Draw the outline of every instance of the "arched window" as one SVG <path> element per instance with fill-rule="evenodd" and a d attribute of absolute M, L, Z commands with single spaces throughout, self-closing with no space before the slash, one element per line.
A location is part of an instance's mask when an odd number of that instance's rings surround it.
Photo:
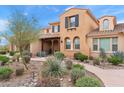
<path fill-rule="evenodd" d="M 65 42 L 66 43 L 65 46 L 66 44 L 65 48 L 67 49 L 71 49 L 71 41 L 68 37 L 67 39 L 66 37 Z"/>
<path fill-rule="evenodd" d="M 74 49 L 80 49 L 80 40 L 77 36 L 75 39 L 74 37 Z"/>
<path fill-rule="evenodd" d="M 106 18 L 103 22 L 103 30 L 109 30 L 109 20 L 107 19 Z"/>

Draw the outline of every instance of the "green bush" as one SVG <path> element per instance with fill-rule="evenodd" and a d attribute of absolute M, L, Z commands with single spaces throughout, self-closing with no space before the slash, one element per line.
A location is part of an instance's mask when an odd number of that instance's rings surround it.
<path fill-rule="evenodd" d="M 100 87 L 101 86 L 100 81 L 96 79 L 91 77 L 85 77 L 87 76 L 83 77 L 77 80 L 75 85 L 78 87 Z"/>
<path fill-rule="evenodd" d="M 20 68 L 16 68 L 16 76 L 18 76 L 23 75 L 24 71 L 24 67 L 18 67 Z"/>
<path fill-rule="evenodd" d="M 56 52 L 54 53 L 54 57 L 58 59 L 59 60 L 63 60 L 64 58 L 64 54 L 63 53 L 58 51 L 59 52 Z"/>
<path fill-rule="evenodd" d="M 42 87 L 60 87 L 61 86 L 60 79 L 59 78 L 51 77 L 46 77 L 48 78 L 43 78 L 41 81 L 41 83 Z"/>
<path fill-rule="evenodd" d="M 100 58 L 98 57 L 93 60 L 93 65 L 100 65 Z"/>
<path fill-rule="evenodd" d="M 108 58 L 108 61 L 114 65 L 119 65 L 119 64 L 123 63 L 123 61 L 120 57 L 112 55 L 112 56 Z"/>
<path fill-rule="evenodd" d="M 0 54 L 3 55 L 4 55 L 8 52 L 5 50 L 0 50 Z"/>
<path fill-rule="evenodd" d="M 7 67 L 0 67 L 0 78 L 1 80 L 5 79 L 9 79 L 11 74 L 13 73 L 13 70 Z"/>
<path fill-rule="evenodd" d="M 52 59 L 48 59 L 44 65 L 43 67 L 44 67 L 42 70 L 42 76 L 45 77 L 52 77 L 50 76 L 55 77 L 60 77 L 65 73 L 65 69 L 62 67 L 61 62 L 60 60 Z"/>
<path fill-rule="evenodd" d="M 10 51 L 9 54 L 10 56 L 14 56 L 15 52 L 16 51 Z"/>
<path fill-rule="evenodd" d="M 82 77 L 83 76 L 85 76 L 85 70 L 83 69 L 77 68 L 73 68 L 71 74 L 71 79 L 73 84 L 75 84 L 76 80 Z"/>
<path fill-rule="evenodd" d="M 118 51 L 112 54 L 115 56 L 117 56 L 124 61 L 124 52 Z"/>
<path fill-rule="evenodd" d="M 88 56 L 85 55 L 79 52 L 78 53 L 74 53 L 74 58 L 77 60 L 83 61 L 88 59 Z"/>
<path fill-rule="evenodd" d="M 66 62 L 65 60 L 66 68 L 68 69 L 72 69 L 73 62 L 71 60 L 67 60 Z"/>
<path fill-rule="evenodd" d="M 84 66 L 79 64 L 74 64 L 73 67 L 74 68 L 84 69 Z"/>
<path fill-rule="evenodd" d="M 4 65 L 9 61 L 9 57 L 0 55 L 0 60 L 2 63 L 2 65 Z"/>
<path fill-rule="evenodd" d="M 89 60 L 93 60 L 94 59 L 93 56 L 89 56 Z"/>

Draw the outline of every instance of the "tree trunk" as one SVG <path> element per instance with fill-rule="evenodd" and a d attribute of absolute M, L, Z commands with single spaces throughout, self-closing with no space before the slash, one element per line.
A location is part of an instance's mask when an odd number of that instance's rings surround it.
<path fill-rule="evenodd" d="M 22 49 L 20 48 L 19 47 L 20 55 L 20 56 L 22 60 L 22 62 L 27 70 L 29 70 L 27 65 L 25 61 L 24 62 L 22 55 L 23 57 L 22 53 Z"/>

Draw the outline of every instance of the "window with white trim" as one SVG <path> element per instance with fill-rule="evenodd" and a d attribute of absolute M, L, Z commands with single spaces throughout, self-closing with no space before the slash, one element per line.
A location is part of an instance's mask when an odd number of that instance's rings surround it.
<path fill-rule="evenodd" d="M 71 49 L 71 41 L 68 37 L 67 39 L 66 37 L 65 42 L 66 43 L 65 46 L 66 44 L 65 48 L 67 49 Z"/>
<path fill-rule="evenodd" d="M 112 51 L 118 51 L 118 38 L 117 37 L 113 37 L 112 40 Z"/>
<path fill-rule="evenodd" d="M 93 38 L 93 51 L 98 51 L 98 39 L 97 38 Z"/>
<path fill-rule="evenodd" d="M 103 22 L 103 30 L 109 30 L 109 20 L 107 19 L 106 18 Z"/>
<path fill-rule="evenodd" d="M 80 40 L 77 36 L 75 39 L 74 37 L 74 49 L 80 49 Z"/>

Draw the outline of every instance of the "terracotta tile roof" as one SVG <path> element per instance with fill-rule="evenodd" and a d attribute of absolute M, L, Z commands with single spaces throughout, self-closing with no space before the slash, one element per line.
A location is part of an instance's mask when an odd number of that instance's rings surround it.
<path fill-rule="evenodd" d="M 95 29 L 87 34 L 87 36 L 92 36 L 103 35 L 107 35 L 118 34 L 120 32 L 124 32 L 124 23 L 122 23 L 115 25 L 115 26 L 114 30 L 100 31 L 99 32 L 99 28 Z"/>

